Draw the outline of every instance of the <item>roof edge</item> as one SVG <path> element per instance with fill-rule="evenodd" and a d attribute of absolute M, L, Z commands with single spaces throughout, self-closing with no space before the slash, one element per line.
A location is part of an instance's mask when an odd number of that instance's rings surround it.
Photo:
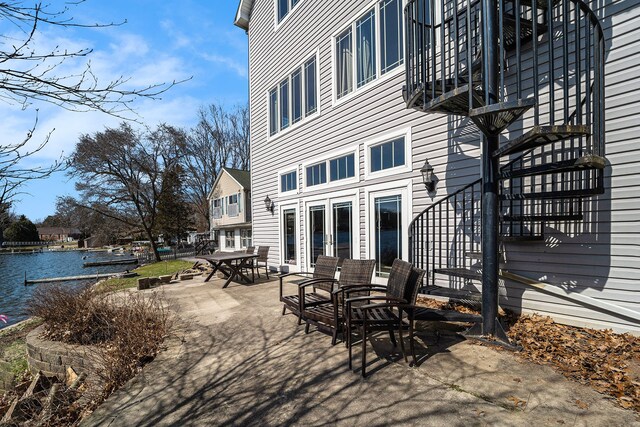
<path fill-rule="evenodd" d="M 234 21 L 234 25 L 238 26 L 246 31 L 248 31 L 251 12 L 252 8 L 253 8 L 254 0 L 240 0 Z"/>

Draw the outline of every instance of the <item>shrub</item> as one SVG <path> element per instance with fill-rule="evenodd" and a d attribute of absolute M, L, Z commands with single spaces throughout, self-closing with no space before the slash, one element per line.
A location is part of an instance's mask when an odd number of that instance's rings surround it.
<path fill-rule="evenodd" d="M 28 308 L 29 314 L 40 317 L 44 320 L 45 338 L 73 344 L 92 345 L 100 382 L 100 390 L 91 390 L 99 396 L 90 402 L 83 412 L 90 411 L 131 378 L 147 363 L 153 359 L 161 349 L 162 343 L 170 332 L 172 324 L 172 319 L 159 294 L 122 293 L 106 294 L 89 287 L 67 287 L 57 285 L 39 288 L 34 294 Z"/>

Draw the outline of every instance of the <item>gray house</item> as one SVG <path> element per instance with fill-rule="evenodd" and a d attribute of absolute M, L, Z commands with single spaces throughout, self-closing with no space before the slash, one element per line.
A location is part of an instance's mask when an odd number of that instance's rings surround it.
<path fill-rule="evenodd" d="M 253 238 L 257 245 L 271 245 L 269 263 L 274 269 L 308 270 L 320 254 L 377 259 L 376 280 L 383 283 L 395 256 L 428 270 L 423 293 L 470 298 L 489 291 L 505 309 L 546 314 L 565 324 L 640 332 L 640 201 L 640 181 L 634 172 L 640 160 L 640 1 L 604 2 L 572 0 L 504 0 L 487 12 L 479 1 L 381 0 L 325 1 L 303 0 L 241 0 L 234 23 L 248 33 L 250 84 Z M 490 301 L 482 307 L 489 317 L 496 309 Z"/>

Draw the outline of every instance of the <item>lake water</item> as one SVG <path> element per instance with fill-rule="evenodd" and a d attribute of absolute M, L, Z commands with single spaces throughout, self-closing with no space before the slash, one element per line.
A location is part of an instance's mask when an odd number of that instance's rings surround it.
<path fill-rule="evenodd" d="M 0 254 L 0 313 L 9 316 L 9 321 L 6 325 L 0 321 L 0 328 L 16 323 L 28 317 L 25 311 L 28 302 L 34 290 L 40 286 L 50 286 L 46 284 L 40 284 L 24 286 L 25 272 L 29 280 L 41 278 L 57 277 L 103 273 L 121 272 L 136 266 L 131 265 L 109 266 L 83 268 L 83 262 L 112 260 L 111 259 L 121 260 L 130 255 L 116 256 L 112 253 L 102 252 L 68 251 L 44 251 L 40 253 L 18 254 Z M 65 286 L 76 286 L 81 282 L 75 281 L 73 282 L 60 282 Z"/>

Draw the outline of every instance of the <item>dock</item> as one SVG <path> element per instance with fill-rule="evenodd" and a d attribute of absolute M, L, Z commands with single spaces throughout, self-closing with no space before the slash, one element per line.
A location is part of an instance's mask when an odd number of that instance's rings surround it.
<path fill-rule="evenodd" d="M 123 273 L 113 272 L 115 273 L 105 273 L 73 276 L 61 277 L 48 278 L 34 279 L 27 280 L 25 276 L 24 284 L 25 286 L 35 284 L 60 282 L 69 281 L 89 280 L 96 279 L 107 278 L 119 275 Z"/>
<path fill-rule="evenodd" d="M 84 263 L 82 267 L 91 267 L 104 266 L 121 265 L 138 264 L 138 258 L 128 258 L 130 259 L 112 260 L 104 261 L 88 262 Z"/>

